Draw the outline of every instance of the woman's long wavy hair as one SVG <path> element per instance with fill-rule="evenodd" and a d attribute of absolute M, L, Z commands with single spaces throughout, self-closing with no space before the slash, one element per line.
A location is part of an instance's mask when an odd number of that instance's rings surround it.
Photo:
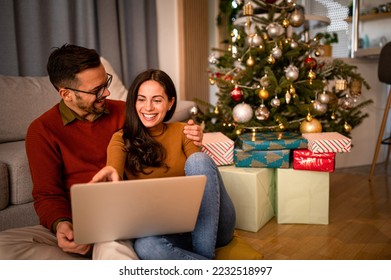
<path fill-rule="evenodd" d="M 130 86 L 126 102 L 126 116 L 123 131 L 123 138 L 127 153 L 127 160 L 126 164 L 129 171 L 134 175 L 138 173 L 148 174 L 145 170 L 148 167 L 163 167 L 170 168 L 165 164 L 166 152 L 162 145 L 149 135 L 148 130 L 141 121 L 136 110 L 136 103 L 140 86 L 145 82 L 151 80 L 158 82 L 163 87 L 164 91 L 167 95 L 169 102 L 174 97 L 174 102 L 171 108 L 167 113 L 163 121 L 166 122 L 170 120 L 174 113 L 176 108 L 177 100 L 175 85 L 169 76 L 163 71 L 155 69 L 149 69 L 139 74 Z"/>

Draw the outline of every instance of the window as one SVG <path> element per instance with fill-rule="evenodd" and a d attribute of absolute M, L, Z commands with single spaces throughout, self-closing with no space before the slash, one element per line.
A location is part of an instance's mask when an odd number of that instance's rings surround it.
<path fill-rule="evenodd" d="M 336 32 L 338 35 L 339 42 L 333 45 L 333 57 L 349 57 L 350 51 L 350 37 L 349 24 L 344 20 L 348 17 L 349 11 L 348 6 L 352 0 L 312 0 L 310 1 L 304 1 L 303 5 L 305 6 L 305 13 L 308 14 L 323 16 L 327 16 L 330 20 L 330 25 L 324 27 L 316 28 L 311 29 L 309 34 L 312 39 L 316 33 L 323 32 L 327 32 L 331 33 Z"/>

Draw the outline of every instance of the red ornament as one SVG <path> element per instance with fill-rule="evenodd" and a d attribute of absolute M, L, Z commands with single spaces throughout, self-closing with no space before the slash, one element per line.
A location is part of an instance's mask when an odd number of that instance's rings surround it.
<path fill-rule="evenodd" d="M 317 63 L 316 59 L 310 56 L 308 57 L 304 60 L 304 62 L 305 66 L 311 69 L 312 69 L 316 68 L 317 64 Z"/>
<path fill-rule="evenodd" d="M 232 100 L 237 102 L 241 101 L 243 97 L 243 93 L 241 89 L 236 85 L 234 89 L 231 92 L 231 96 Z"/>
<path fill-rule="evenodd" d="M 225 75 L 227 76 L 224 76 L 224 80 L 227 81 L 232 81 L 233 77 L 234 76 L 229 75 Z"/>

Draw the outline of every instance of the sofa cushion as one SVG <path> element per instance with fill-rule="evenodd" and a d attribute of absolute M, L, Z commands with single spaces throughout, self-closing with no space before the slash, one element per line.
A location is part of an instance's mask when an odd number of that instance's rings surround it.
<path fill-rule="evenodd" d="M 8 206 L 9 202 L 9 183 L 7 166 L 4 162 L 0 162 L 0 206 L 0 210 L 1 210 Z"/>
<path fill-rule="evenodd" d="M 10 191 L 10 204 L 21 204 L 32 201 L 32 181 L 29 168 L 26 154 L 25 149 L 25 141 L 19 141 L 15 142 L 4 143 L 0 144 L 0 158 L 7 166 L 9 174 Z"/>
<path fill-rule="evenodd" d="M 59 95 L 50 82 L 48 77 L 22 77 L 4 76 L 0 75 L 0 102 L 2 111 L 0 115 L 0 143 L 14 141 L 24 140 L 28 127 L 32 121 L 50 108 L 60 100 Z"/>
<path fill-rule="evenodd" d="M 181 122 L 186 121 L 191 117 L 191 113 L 190 112 L 192 107 L 195 106 L 195 102 L 191 101 L 183 100 L 181 100 L 177 102 L 177 104 L 176 109 L 174 114 L 170 120 L 169 122 Z"/>

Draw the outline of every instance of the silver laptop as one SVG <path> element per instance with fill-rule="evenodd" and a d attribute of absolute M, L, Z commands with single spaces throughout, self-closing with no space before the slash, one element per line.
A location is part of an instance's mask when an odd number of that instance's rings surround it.
<path fill-rule="evenodd" d="M 71 202 L 73 219 L 74 237 L 75 243 L 86 244 L 156 235 L 189 232 L 194 229 L 197 218 L 206 182 L 206 176 L 198 175 L 196 176 L 185 176 L 134 180 L 115 182 L 104 182 L 92 184 L 76 184 L 71 187 Z"/>

